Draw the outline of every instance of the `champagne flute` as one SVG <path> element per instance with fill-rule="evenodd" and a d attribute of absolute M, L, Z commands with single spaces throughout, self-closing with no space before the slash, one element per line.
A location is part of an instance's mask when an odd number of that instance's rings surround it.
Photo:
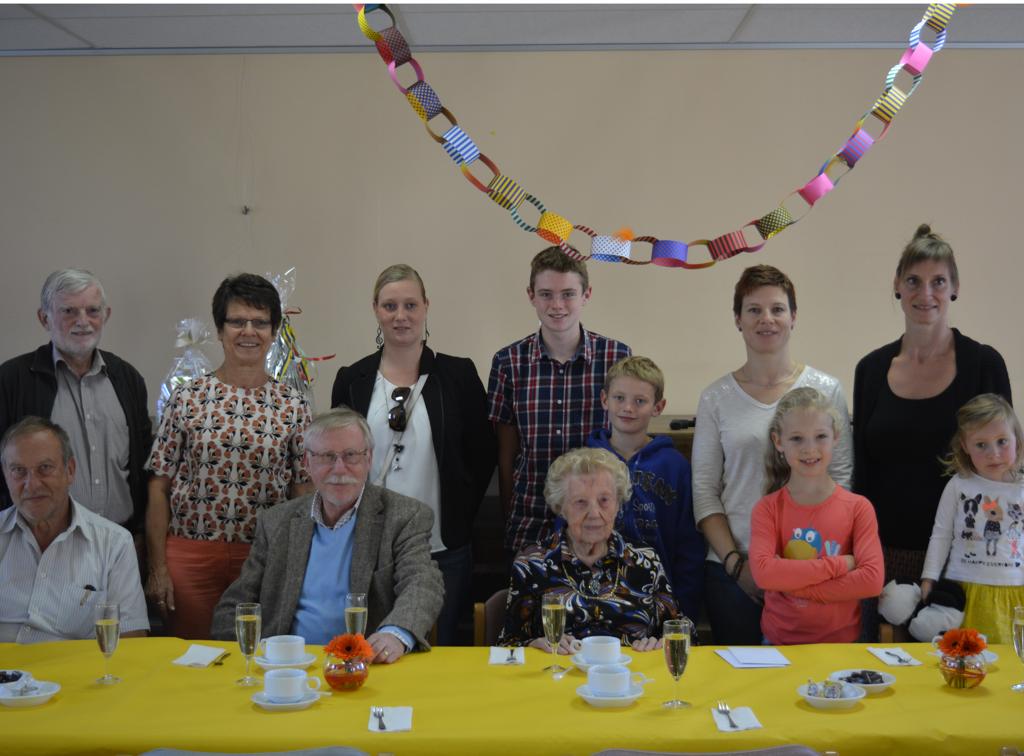
<path fill-rule="evenodd" d="M 120 678 L 109 674 L 109 659 L 116 650 L 119 640 L 119 604 L 98 604 L 95 611 L 95 630 L 97 642 L 104 657 L 104 675 L 96 680 L 99 684 L 110 685 L 120 682 Z"/>
<path fill-rule="evenodd" d="M 245 687 L 252 687 L 260 684 L 259 680 L 251 675 L 251 663 L 261 638 L 261 605 L 257 603 L 241 603 L 236 606 L 235 619 L 236 635 L 241 652 L 246 662 L 246 669 L 245 676 L 236 681 L 238 685 Z"/>
<path fill-rule="evenodd" d="M 566 610 L 565 605 L 565 596 L 561 593 L 552 591 L 544 594 L 542 600 L 542 624 L 546 640 L 550 643 L 552 654 L 552 664 L 543 670 L 550 671 L 554 674 L 566 671 L 566 669 L 557 663 L 558 646 L 564 631 Z"/>
<path fill-rule="evenodd" d="M 679 698 L 679 680 L 684 672 L 687 664 L 693 628 L 693 624 L 688 618 L 665 620 L 663 627 L 663 642 L 666 665 L 674 680 L 675 698 L 664 702 L 663 707 L 668 708 L 685 708 L 691 705 Z"/>
<path fill-rule="evenodd" d="M 1012 634 L 1014 649 L 1020 660 L 1024 663 L 1024 606 L 1018 606 L 1014 608 L 1014 613 L 1012 627 Z M 1024 682 L 1011 685 L 1011 690 L 1016 691 L 1024 691 Z"/>
<path fill-rule="evenodd" d="M 365 636 L 368 612 L 365 593 L 348 593 L 346 606 L 344 612 L 346 631 L 351 634 L 360 634 Z"/>

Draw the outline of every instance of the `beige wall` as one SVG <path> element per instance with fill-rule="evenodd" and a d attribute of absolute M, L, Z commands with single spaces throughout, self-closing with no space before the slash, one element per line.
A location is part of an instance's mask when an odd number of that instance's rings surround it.
<path fill-rule="evenodd" d="M 387 263 L 406 261 L 422 271 L 431 301 L 431 344 L 443 351 L 472 357 L 485 380 L 494 349 L 528 333 L 537 324 L 524 292 L 529 258 L 543 246 L 467 183 L 391 84 L 377 55 L 323 55 L 1 58 L 0 233 L 4 264 L 0 284 L 1 356 L 26 352 L 45 338 L 34 316 L 41 281 L 60 266 L 88 266 L 105 281 L 113 313 L 103 344 L 140 368 L 153 394 L 173 358 L 173 325 L 182 316 L 207 315 L 214 286 L 230 271 L 298 269 L 296 328 L 307 353 L 337 352 L 315 389 L 319 407 L 326 407 L 335 369 L 373 350 L 374 326 L 369 302 L 374 275 Z M 744 360 L 730 311 L 732 286 L 744 266 L 762 261 L 783 268 L 796 282 L 800 303 L 793 355 L 839 377 L 851 396 L 854 364 L 867 351 L 900 335 L 903 323 L 889 285 L 899 251 L 920 221 L 930 221 L 958 250 L 963 286 L 952 319 L 965 333 L 996 346 L 1006 358 L 1018 397 L 1024 396 L 1024 360 L 1020 344 L 1019 180 L 1024 174 L 1019 135 L 1024 106 L 1019 93 L 1024 51 L 944 50 L 888 135 L 807 218 L 772 241 L 765 250 L 699 272 L 591 263 L 594 294 L 583 321 L 591 328 L 626 341 L 666 369 L 670 413 L 693 413 L 701 387 Z M 607 234 L 626 224 L 639 233 L 686 240 L 719 235 L 771 210 L 786 193 L 806 182 L 843 142 L 877 95 L 899 51 L 807 51 L 422 54 L 427 79 L 486 153 L 552 210 Z"/>

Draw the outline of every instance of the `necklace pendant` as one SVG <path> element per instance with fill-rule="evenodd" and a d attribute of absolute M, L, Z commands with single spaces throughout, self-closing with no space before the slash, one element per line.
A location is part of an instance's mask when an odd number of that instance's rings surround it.
<path fill-rule="evenodd" d="M 591 593 L 596 595 L 600 592 L 601 586 L 600 580 L 595 577 L 590 580 L 589 588 Z"/>

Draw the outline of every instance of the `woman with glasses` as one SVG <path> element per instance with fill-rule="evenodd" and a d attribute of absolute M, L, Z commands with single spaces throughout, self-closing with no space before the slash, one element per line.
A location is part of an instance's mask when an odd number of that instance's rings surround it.
<path fill-rule="evenodd" d="M 438 620 L 438 644 L 454 645 L 458 618 L 469 597 L 472 567 L 471 538 L 473 521 L 491 479 L 497 459 L 492 427 L 487 419 L 485 390 L 472 360 L 434 352 L 426 346 L 428 301 L 422 279 L 411 266 L 400 264 L 387 267 L 377 278 L 373 293 L 373 310 L 378 323 L 377 352 L 339 370 L 332 390 L 332 406 L 346 405 L 365 415 L 375 440 L 370 482 L 425 502 L 435 515 L 431 539 L 432 557 L 440 567 L 445 583 L 445 602 Z"/>
<path fill-rule="evenodd" d="M 191 639 L 210 637 L 213 610 L 222 593 L 237 578 L 252 543 L 257 512 L 310 490 L 303 464 L 302 433 L 312 418 L 307 400 L 297 391 L 268 377 L 265 358 L 282 319 L 280 298 L 274 286 L 261 276 L 244 273 L 224 279 L 214 295 L 212 310 L 225 359 L 216 371 L 175 389 L 164 411 L 147 466 L 151 473 L 146 528 L 149 567 L 146 590 L 175 636 Z"/>

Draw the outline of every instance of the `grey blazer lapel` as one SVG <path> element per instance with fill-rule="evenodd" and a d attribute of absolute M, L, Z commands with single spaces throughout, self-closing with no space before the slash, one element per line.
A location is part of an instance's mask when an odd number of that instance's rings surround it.
<path fill-rule="evenodd" d="M 350 576 L 350 585 L 353 592 L 369 593 L 371 578 L 377 561 L 383 529 L 384 507 L 379 487 L 367 483 L 356 516 L 356 522 L 354 530 L 354 545 Z"/>
<path fill-rule="evenodd" d="M 282 633 L 290 633 L 301 592 L 310 552 L 315 523 L 309 515 L 308 505 L 294 512 L 289 522 L 287 544 L 282 544 L 287 551 L 282 566 L 285 571 L 285 576 L 280 604 L 282 611 Z"/>

